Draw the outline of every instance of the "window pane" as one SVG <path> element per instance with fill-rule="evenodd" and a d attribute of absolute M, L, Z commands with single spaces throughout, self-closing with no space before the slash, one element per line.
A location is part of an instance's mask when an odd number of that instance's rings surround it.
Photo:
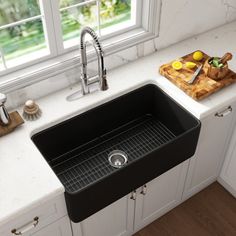
<path fill-rule="evenodd" d="M 106 30 L 101 30 L 102 34 L 111 33 L 107 31 L 109 31 L 113 32 L 122 28 L 125 28 L 125 23 L 130 23 L 131 19 L 131 0 L 101 0 L 100 8 L 101 28 L 102 29 L 108 29 Z M 119 27 L 117 26 L 122 24 L 124 26 L 117 28 Z"/>
<path fill-rule="evenodd" d="M 0 0 L 0 26 L 8 24 L 14 22 L 24 19 L 34 16 L 39 15 L 40 13 L 39 5 L 38 0 Z"/>
<path fill-rule="evenodd" d="M 87 1 L 89 0 L 60 0 L 60 8 L 62 8 L 66 7 L 80 3 L 82 3 Z"/>
<path fill-rule="evenodd" d="M 42 56 L 41 53 L 44 48 L 47 52 L 46 46 L 42 23 L 41 18 L 30 22 L 12 27 L 6 29 L 0 30 L 0 46 L 3 52 L 6 61 L 7 67 L 12 67 L 26 62 Z M 46 53 L 44 49 L 44 54 Z"/>
<path fill-rule="evenodd" d="M 96 3 L 91 3 L 89 4 L 84 6 L 71 8 L 67 10 L 62 11 L 61 14 L 63 36 L 63 41 L 70 41 L 70 43 L 65 43 L 65 47 L 74 45 L 79 43 L 79 36 L 81 28 L 85 26 L 89 26 L 93 28 L 95 30 L 97 30 L 97 8 Z"/>

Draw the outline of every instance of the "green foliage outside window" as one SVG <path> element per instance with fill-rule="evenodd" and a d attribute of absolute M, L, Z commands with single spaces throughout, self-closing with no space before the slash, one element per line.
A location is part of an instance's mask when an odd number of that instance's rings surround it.
<path fill-rule="evenodd" d="M 42 23 L 40 19 L 36 20 L 5 29 L 0 30 L 0 47 L 3 51 L 6 59 L 12 59 L 36 50 L 46 47 Z M 67 40 L 78 36 L 80 28 L 85 25 L 89 25 L 96 29 L 97 25 L 96 4 L 90 4 L 87 6 L 72 8 L 61 12 L 63 39 Z M 20 20 L 39 15 L 40 12 L 38 0 L 0 0 L 0 26 L 12 23 Z M 131 0 L 101 0 L 101 7 L 100 11 L 101 23 L 101 28 L 105 28 L 130 19 Z M 61 0 L 60 5 L 63 7 L 83 1 L 75 0 Z"/>

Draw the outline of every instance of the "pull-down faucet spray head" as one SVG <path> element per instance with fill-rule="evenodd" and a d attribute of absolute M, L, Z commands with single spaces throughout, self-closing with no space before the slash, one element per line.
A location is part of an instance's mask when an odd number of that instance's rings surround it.
<path fill-rule="evenodd" d="M 106 70 L 104 64 L 104 53 L 100 43 L 98 37 L 94 31 L 94 30 L 89 27 L 84 27 L 81 32 L 80 41 L 81 62 L 82 63 L 81 72 L 81 80 L 82 84 L 83 94 L 85 94 L 89 92 L 89 83 L 90 85 L 89 79 L 87 73 L 87 63 L 86 44 L 85 38 L 86 34 L 88 34 L 92 37 L 93 41 L 92 45 L 94 46 L 98 59 L 98 79 L 101 91 L 102 90 L 107 90 L 108 88 L 106 77 Z"/>

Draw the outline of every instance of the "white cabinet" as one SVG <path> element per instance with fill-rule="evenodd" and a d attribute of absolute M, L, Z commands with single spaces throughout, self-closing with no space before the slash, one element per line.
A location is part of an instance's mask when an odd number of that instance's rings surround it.
<path fill-rule="evenodd" d="M 70 221 L 68 217 L 64 197 L 64 193 L 62 195 L 56 198 L 45 203 L 43 203 L 39 206 L 30 210 L 30 211 L 24 214 L 16 216 L 12 221 L 7 223 L 0 228 L 0 236 L 12 236 L 16 235 L 33 236 L 72 236 Z"/>
<path fill-rule="evenodd" d="M 70 225 L 70 221 L 68 217 L 66 216 L 59 220 L 57 220 L 57 221 L 38 231 L 32 234 L 29 234 L 29 236 L 64 236 L 72 236 L 71 226 Z M 27 235 L 26 233 L 25 235 Z"/>
<path fill-rule="evenodd" d="M 225 155 L 232 132 L 232 126 L 235 119 L 236 111 L 236 104 L 234 103 L 225 107 L 224 107 L 217 112 L 211 114 L 201 120 L 201 129 L 197 149 L 195 155 L 191 159 L 185 187 L 184 196 L 184 200 L 190 197 L 204 188 L 216 180 L 220 172 Z"/>
<path fill-rule="evenodd" d="M 68 216 L 66 216 L 62 218 L 53 223 L 52 223 L 45 227 L 38 229 L 37 227 L 33 228 L 30 227 L 30 225 L 28 225 L 19 229 L 14 233 L 10 234 L 13 236 L 14 235 L 34 236 L 72 236 L 72 233 L 70 223 Z"/>
<path fill-rule="evenodd" d="M 72 223 L 72 227 L 74 236 L 126 236 L 131 235 L 143 227 L 159 217 L 180 203 L 184 186 L 184 182 L 186 175 L 189 161 L 188 160 L 182 163 L 148 183 L 144 186 L 136 190 L 136 194 L 131 193 L 81 222 L 79 223 Z"/>
<path fill-rule="evenodd" d="M 189 160 L 188 160 L 183 163 L 179 165 L 146 184 L 146 186 L 144 186 L 139 190 L 139 194 L 137 194 L 136 202 L 135 215 L 135 221 L 134 228 L 135 232 L 139 230 L 178 205 L 181 201 Z"/>
<path fill-rule="evenodd" d="M 122 236 L 131 235 L 133 227 L 134 201 L 130 200 L 130 195 L 127 195 L 110 205 L 91 216 L 79 223 L 72 223 L 73 236 Z M 96 195 L 94 199 L 96 202 Z"/>
<path fill-rule="evenodd" d="M 226 158 L 221 171 L 220 176 L 218 179 L 219 182 L 235 197 L 236 197 L 236 130 L 234 125 L 234 132 L 229 148 L 227 152 Z"/>

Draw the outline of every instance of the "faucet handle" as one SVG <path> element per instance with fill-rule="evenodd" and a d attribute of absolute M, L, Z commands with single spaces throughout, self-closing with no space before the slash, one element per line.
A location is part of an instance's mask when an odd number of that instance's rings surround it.
<path fill-rule="evenodd" d="M 106 77 L 107 71 L 106 73 L 106 69 L 105 68 L 102 72 L 102 79 L 101 86 L 101 90 L 104 91 L 108 89 L 108 85 Z"/>
<path fill-rule="evenodd" d="M 0 93 L 0 106 L 4 105 L 4 104 L 7 100 L 7 98 L 5 94 Z"/>

